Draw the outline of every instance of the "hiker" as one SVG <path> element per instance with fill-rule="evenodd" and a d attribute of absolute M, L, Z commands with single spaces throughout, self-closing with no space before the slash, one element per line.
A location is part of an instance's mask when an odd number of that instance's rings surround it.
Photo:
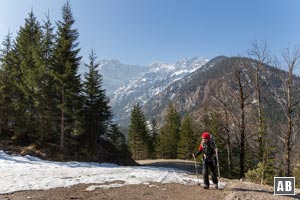
<path fill-rule="evenodd" d="M 215 145 L 211 138 L 210 134 L 208 132 L 204 132 L 202 135 L 202 141 L 200 145 L 199 144 L 199 149 L 197 153 L 193 154 L 193 157 L 196 157 L 202 153 L 203 153 L 203 161 L 202 170 L 204 182 L 204 189 L 209 189 L 209 167 L 212 173 L 212 180 L 215 185 L 215 188 L 218 189 L 218 181 L 216 169 L 217 165 L 216 166 L 215 151 Z"/>

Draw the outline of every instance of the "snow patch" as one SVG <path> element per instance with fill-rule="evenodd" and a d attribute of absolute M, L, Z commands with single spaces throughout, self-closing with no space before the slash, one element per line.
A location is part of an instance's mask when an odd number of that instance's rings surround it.
<path fill-rule="evenodd" d="M 71 162 L 56 162 L 44 160 L 30 156 L 9 155 L 0 150 L 0 194 L 10 193 L 23 190 L 46 190 L 51 188 L 64 187 L 69 187 L 78 184 L 97 184 L 99 185 L 87 187 L 87 192 L 99 188 L 110 188 L 121 187 L 125 185 L 157 183 L 177 183 L 189 185 L 193 185 L 197 184 L 197 180 L 195 176 L 191 175 L 186 172 L 169 168 L 132 166 L 119 166 L 114 164 L 106 163 Z"/>

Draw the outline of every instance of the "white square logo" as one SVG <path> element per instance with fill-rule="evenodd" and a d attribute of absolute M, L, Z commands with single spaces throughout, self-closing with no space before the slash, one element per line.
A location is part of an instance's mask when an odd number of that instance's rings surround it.
<path fill-rule="evenodd" d="M 274 195 L 295 195 L 295 177 L 274 177 Z"/>

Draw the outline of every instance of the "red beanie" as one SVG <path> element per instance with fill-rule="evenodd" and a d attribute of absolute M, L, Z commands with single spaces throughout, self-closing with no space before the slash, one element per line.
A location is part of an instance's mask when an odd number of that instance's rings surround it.
<path fill-rule="evenodd" d="M 205 139 L 210 140 L 210 134 L 208 132 L 204 132 L 202 135 L 202 138 Z"/>

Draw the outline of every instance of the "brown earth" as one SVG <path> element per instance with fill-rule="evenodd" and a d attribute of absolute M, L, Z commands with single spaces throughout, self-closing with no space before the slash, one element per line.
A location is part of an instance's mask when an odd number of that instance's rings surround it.
<path fill-rule="evenodd" d="M 273 196 L 272 187 L 262 186 L 251 183 L 236 181 L 230 181 L 224 190 L 219 190 L 213 189 L 205 190 L 200 186 L 194 185 L 168 184 L 161 184 L 153 183 L 149 185 L 136 185 L 124 186 L 119 188 L 101 189 L 96 189 L 93 191 L 86 191 L 86 188 L 91 185 L 82 184 L 67 188 L 58 188 L 42 191 L 23 191 L 10 194 L 0 195 L 0 199 L 9 200 L 61 200 L 82 199 L 93 200 L 100 199 L 111 200 L 115 199 L 130 200 L 162 200 L 166 199 L 173 200 L 182 200 L 180 199 L 189 200 L 215 200 L 213 199 L 222 200 L 272 200 L 287 200 L 300 199 L 300 193 L 294 196 Z"/>

